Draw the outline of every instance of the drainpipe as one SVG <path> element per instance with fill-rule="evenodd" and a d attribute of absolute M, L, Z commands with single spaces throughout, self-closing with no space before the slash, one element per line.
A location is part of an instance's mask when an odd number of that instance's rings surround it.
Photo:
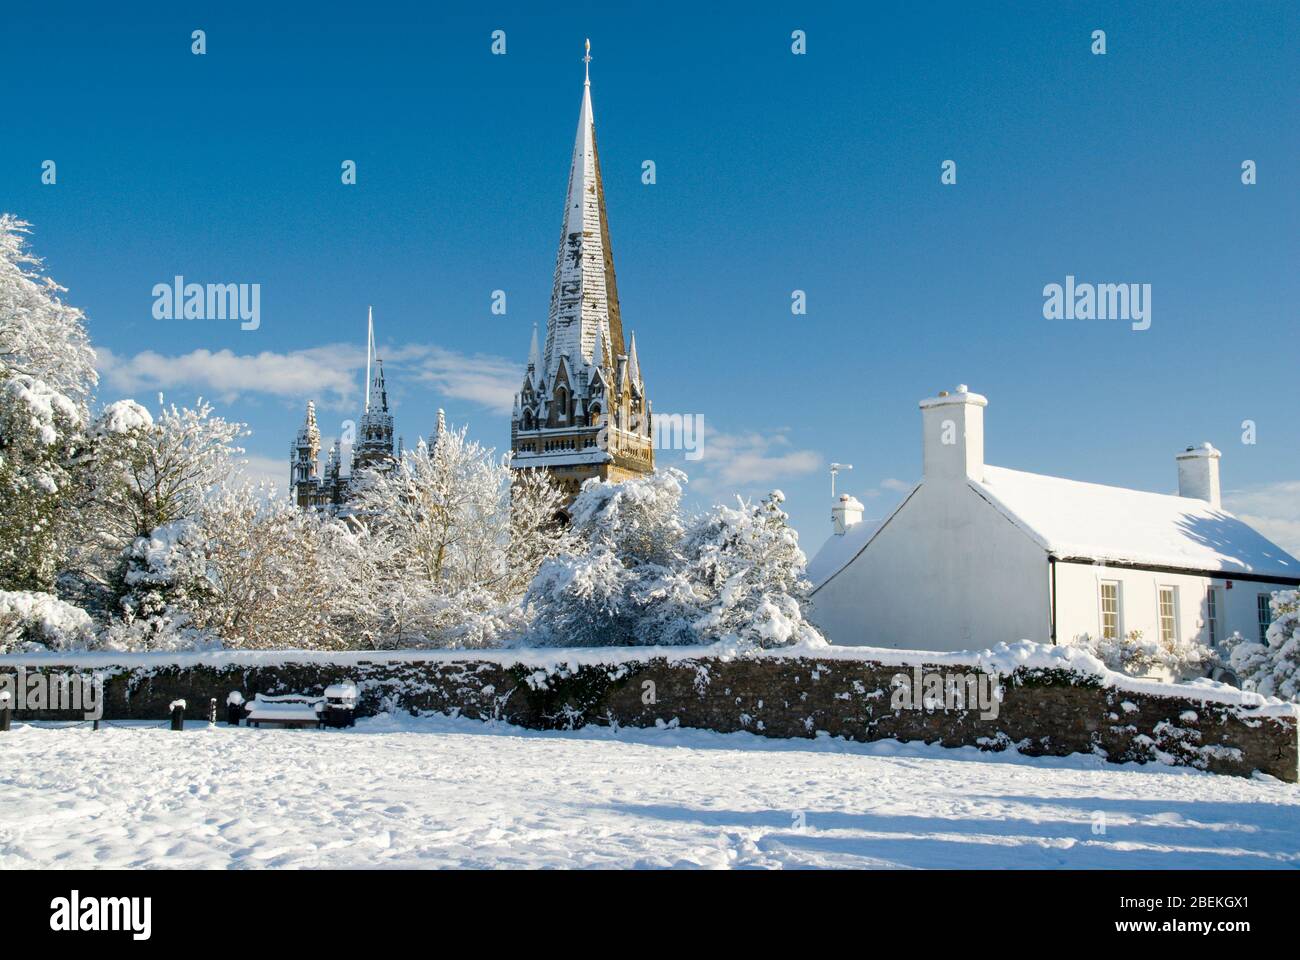
<path fill-rule="evenodd" d="M 1056 569 L 1056 558 L 1049 555 L 1050 599 L 1050 637 L 1053 645 L 1057 645 L 1057 592 Z"/>

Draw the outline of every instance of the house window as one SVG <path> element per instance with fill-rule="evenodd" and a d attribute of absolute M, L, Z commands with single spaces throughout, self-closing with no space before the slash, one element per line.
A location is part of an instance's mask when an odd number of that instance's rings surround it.
<path fill-rule="evenodd" d="M 1215 646 L 1221 641 L 1221 634 L 1219 622 L 1219 602 L 1217 589 L 1212 586 L 1207 588 L 1206 607 L 1206 622 L 1210 646 Z"/>
<path fill-rule="evenodd" d="M 1101 636 L 1106 639 L 1117 639 L 1120 635 L 1120 583 L 1113 581 L 1101 581 L 1100 586 L 1101 630 Z"/>
<path fill-rule="evenodd" d="M 1259 642 L 1266 643 L 1267 630 L 1272 621 L 1270 605 L 1270 594 L 1259 594 L 1257 597 L 1257 607 Z"/>
<path fill-rule="evenodd" d="M 1160 640 L 1165 646 L 1172 646 L 1177 641 L 1177 627 L 1176 606 L 1177 588 L 1170 586 L 1159 587 L 1159 618 Z"/>

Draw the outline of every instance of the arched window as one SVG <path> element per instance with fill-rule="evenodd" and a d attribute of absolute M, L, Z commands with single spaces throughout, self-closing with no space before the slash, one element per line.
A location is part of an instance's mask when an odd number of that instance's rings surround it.
<path fill-rule="evenodd" d="M 596 426 L 600 424 L 601 412 L 601 406 L 597 403 L 593 403 L 589 409 L 589 425 Z"/>

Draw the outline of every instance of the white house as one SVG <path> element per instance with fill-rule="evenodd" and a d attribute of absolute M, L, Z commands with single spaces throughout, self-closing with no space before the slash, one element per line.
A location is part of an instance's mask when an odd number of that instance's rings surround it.
<path fill-rule="evenodd" d="M 807 568 L 814 585 L 812 618 L 833 643 L 941 650 L 981 648 L 1022 639 L 1064 643 L 1079 637 L 1123 636 L 1140 629 L 1144 637 L 1216 644 L 1235 631 L 1254 639 L 1267 627 L 1269 593 L 1300 585 L 1300 561 L 1220 507 L 1219 452 L 1207 444 L 1178 453 L 1179 496 L 1165 495 L 1058 478 L 987 465 L 984 460 L 984 411 L 988 400 L 963 386 L 922 401 L 923 478 L 884 521 L 862 521 L 862 504 L 845 494 L 833 508 L 834 533 Z"/>

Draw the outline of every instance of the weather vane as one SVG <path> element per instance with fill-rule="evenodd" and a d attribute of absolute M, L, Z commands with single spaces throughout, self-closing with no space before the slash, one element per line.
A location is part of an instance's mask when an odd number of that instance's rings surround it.
<path fill-rule="evenodd" d="M 589 65 L 592 58 L 590 54 L 590 40 L 588 37 L 585 42 L 585 54 L 583 61 L 585 65 L 586 75 L 585 82 L 589 83 Z"/>

